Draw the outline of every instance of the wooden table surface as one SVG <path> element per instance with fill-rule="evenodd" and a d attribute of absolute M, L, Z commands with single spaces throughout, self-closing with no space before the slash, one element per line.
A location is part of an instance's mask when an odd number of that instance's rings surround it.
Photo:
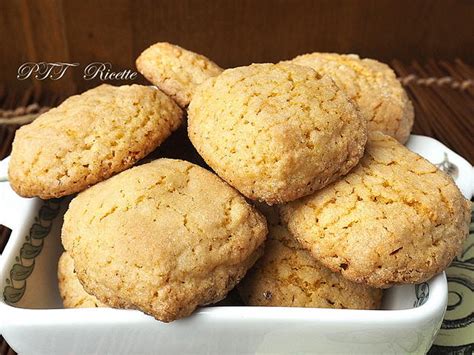
<path fill-rule="evenodd" d="M 233 0 L 208 1 L 202 0 L 161 1 L 145 0 L 83 0 L 79 1 L 57 0 L 18 0 L 0 2 L 0 34 L 2 41 L 0 60 L 0 83 L 27 88 L 33 81 L 17 82 L 16 73 L 18 68 L 23 62 L 56 61 L 80 63 L 81 68 L 92 61 L 108 61 L 117 70 L 134 68 L 134 62 L 140 52 L 156 41 L 167 41 L 204 54 L 223 67 L 233 67 L 254 62 L 273 62 L 315 51 L 353 53 L 387 62 L 394 58 L 408 61 L 414 58 L 424 59 L 432 57 L 451 60 L 458 57 L 474 65 L 474 38 L 472 28 L 474 17 L 474 1 L 464 0 Z M 96 85 L 98 81 L 84 81 L 81 69 L 68 73 L 65 80 L 34 82 L 58 93 L 81 91 Z"/>

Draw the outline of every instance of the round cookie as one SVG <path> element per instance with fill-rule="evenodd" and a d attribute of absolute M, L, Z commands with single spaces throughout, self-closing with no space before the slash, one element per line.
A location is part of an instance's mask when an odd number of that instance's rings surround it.
<path fill-rule="evenodd" d="M 310 253 L 299 244 L 284 226 L 278 224 L 270 226 L 264 254 L 247 274 L 238 287 L 241 296 L 246 304 L 256 306 L 314 307 L 319 308 L 376 309 L 380 307 L 382 293 L 380 289 L 372 288 L 365 285 L 352 282 L 333 272 L 323 266 L 312 257 Z"/>
<path fill-rule="evenodd" d="M 74 269 L 74 262 L 68 252 L 64 252 L 59 259 L 58 268 L 58 284 L 61 297 L 65 308 L 86 308 L 107 307 L 95 297 L 87 293 L 82 286 L 78 279 Z"/>
<path fill-rule="evenodd" d="M 281 207 L 280 212 L 290 231 L 321 263 L 334 271 L 338 271 L 349 280 L 366 283 L 374 287 L 386 288 L 394 284 L 423 282 L 445 269 L 460 250 L 468 232 L 470 203 L 464 198 L 451 178 L 420 156 L 410 151 L 394 139 L 379 132 L 372 132 L 369 136 L 366 152 L 359 165 L 341 180 L 312 195 Z"/>
<path fill-rule="evenodd" d="M 191 141 L 208 165 L 221 177 L 250 199 L 263 201 L 269 204 L 281 203 L 294 200 L 321 188 L 347 173 L 359 160 L 362 155 L 366 141 L 366 124 L 355 107 L 329 77 L 317 74 L 313 69 L 297 65 L 281 63 L 277 64 L 258 64 L 226 70 L 222 74 L 207 81 L 198 88 L 188 109 L 188 132 Z"/>
<path fill-rule="evenodd" d="M 358 106 L 363 117 L 367 119 L 369 131 L 380 131 L 395 138 L 402 143 L 406 142 L 410 134 L 414 120 L 414 110 L 411 102 L 392 69 L 386 64 L 370 59 L 361 59 L 356 55 L 344 55 L 332 53 L 311 53 L 296 57 L 290 62 L 310 67 L 319 73 L 331 76 L 335 82 Z"/>
<path fill-rule="evenodd" d="M 145 76 L 145 78 L 169 95 L 182 107 L 187 107 L 197 86 L 209 78 L 220 74 L 223 70 L 208 58 L 175 45 L 165 42 L 161 42 L 152 45 L 140 54 L 136 61 L 136 65 L 139 72 Z"/>
<path fill-rule="evenodd" d="M 159 90 L 149 87 L 137 85 L 115 87 L 108 85 L 101 85 L 82 94 L 70 97 L 57 107 L 43 114 L 32 123 L 22 127 L 16 132 L 9 165 L 9 180 L 12 187 L 19 195 L 26 197 L 38 196 L 44 199 L 60 197 L 78 192 L 123 170 L 127 169 L 153 150 L 171 134 L 182 123 L 182 110 L 167 96 Z"/>
<path fill-rule="evenodd" d="M 123 172 L 80 193 L 71 203 L 65 215 L 62 233 L 63 245 L 73 258 L 77 275 L 85 290 L 109 306 L 123 308 L 137 308 L 162 321 L 168 322 L 191 314 L 196 307 L 221 300 L 240 280 L 261 254 L 267 231 L 266 222 L 263 216 L 245 201 L 243 197 L 212 173 L 191 163 L 178 160 L 160 159 Z"/>

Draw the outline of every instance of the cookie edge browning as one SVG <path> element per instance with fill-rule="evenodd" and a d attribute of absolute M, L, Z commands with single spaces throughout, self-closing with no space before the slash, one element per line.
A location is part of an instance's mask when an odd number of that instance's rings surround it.
<path fill-rule="evenodd" d="M 212 154 L 203 149 L 202 139 L 199 130 L 194 129 L 201 123 L 192 123 L 195 121 L 192 112 L 200 109 L 194 107 L 192 101 L 189 107 L 188 116 L 188 135 L 193 145 L 209 166 L 224 180 L 249 199 L 259 202 L 264 202 L 270 205 L 290 202 L 308 195 L 320 189 L 348 173 L 358 162 L 363 156 L 367 139 L 367 121 L 360 116 L 359 111 L 352 101 L 347 98 L 347 104 L 353 108 L 355 114 L 360 122 L 358 140 L 348 140 L 347 147 L 348 153 L 345 161 L 342 161 L 338 169 L 334 169 L 329 177 L 321 178 L 313 178 L 310 191 L 305 190 L 309 184 L 299 186 L 296 188 L 290 188 L 294 185 L 289 183 L 285 192 L 269 192 L 268 189 L 260 189 L 260 193 L 255 193 L 254 187 L 250 186 L 244 186 L 244 183 L 236 183 L 235 180 L 239 180 L 243 181 L 247 178 L 230 179 L 230 174 L 216 164 Z M 289 63 L 280 62 L 276 64 L 270 63 L 261 63 L 240 67 L 228 69 L 223 72 L 224 73 L 236 70 L 242 70 L 246 68 L 269 65 L 278 66 L 285 66 L 305 68 L 321 78 L 312 68 L 305 66 Z M 220 76 L 209 79 L 196 91 L 199 92 L 215 85 L 215 81 L 223 78 L 222 73 Z M 332 79 L 328 76 L 324 76 L 321 80 L 327 80 L 339 94 L 345 97 L 345 93 L 336 86 Z"/>
<path fill-rule="evenodd" d="M 133 309 L 137 309 L 156 318 L 161 321 L 168 322 L 190 315 L 197 307 L 217 302 L 223 299 L 227 294 L 244 276 L 248 270 L 263 253 L 263 246 L 267 233 L 267 226 L 266 221 L 262 214 L 253 206 L 246 201 L 238 192 L 227 184 L 214 174 L 203 168 L 191 163 L 175 159 L 160 159 L 158 160 L 179 161 L 195 167 L 202 171 L 205 175 L 217 179 L 222 186 L 233 191 L 233 193 L 250 213 L 249 217 L 242 223 L 247 225 L 256 241 L 255 249 L 249 251 L 247 256 L 238 263 L 234 264 L 230 267 L 222 263 L 211 272 L 207 274 L 203 280 L 208 280 L 209 288 L 205 293 L 195 295 L 196 302 L 181 304 L 173 297 L 171 302 L 161 302 L 158 308 L 154 308 L 151 303 L 157 303 L 151 301 L 146 305 L 141 304 L 126 295 L 103 294 L 96 286 L 100 284 L 100 281 L 91 282 L 90 286 L 85 273 L 80 268 L 78 271 L 78 277 L 87 292 L 94 295 L 98 300 L 109 306 L 117 308 Z M 76 238 L 69 233 L 68 221 L 73 222 L 66 216 L 62 232 L 63 244 L 68 252 L 74 257 L 74 243 Z M 215 281 L 213 278 L 220 280 L 220 287 L 215 287 Z M 142 165 L 132 169 L 139 169 L 145 167 Z"/>
<path fill-rule="evenodd" d="M 202 74 L 207 74 L 209 78 L 220 74 L 224 70 L 208 58 L 203 55 L 188 50 L 177 45 L 166 42 L 158 42 L 151 45 L 141 53 L 135 62 L 138 71 L 150 82 L 158 87 L 172 98 L 181 108 L 185 108 L 189 105 L 196 87 L 202 83 L 193 81 L 194 78 L 183 86 L 176 77 L 181 74 L 172 73 L 168 76 L 164 77 L 157 72 L 154 60 L 160 52 L 166 52 L 173 51 L 180 54 L 176 58 L 176 63 L 181 62 L 184 66 L 188 67 L 185 73 L 189 73 L 193 76 L 192 72 L 202 72 Z M 205 65 L 205 69 L 193 63 L 187 63 L 179 59 L 183 54 L 194 61 L 202 61 Z"/>
<path fill-rule="evenodd" d="M 265 246 L 264 254 L 249 271 L 244 279 L 237 287 L 240 295 L 245 304 L 252 306 L 289 307 L 323 308 L 338 309 L 363 309 L 368 310 L 380 308 L 383 294 L 382 290 L 348 280 L 338 273 L 335 273 L 321 264 L 303 247 L 299 243 L 283 225 L 271 225 Z M 291 253 L 298 258 L 297 263 L 302 265 L 306 261 L 305 268 L 312 267 L 315 273 L 322 275 L 321 280 L 325 275 L 337 278 L 336 284 L 346 292 L 354 291 L 360 293 L 356 298 L 355 305 L 349 305 L 343 300 L 338 302 L 325 299 L 329 305 L 327 307 L 314 305 L 315 300 L 312 299 L 312 288 L 306 285 L 306 278 L 303 279 L 303 285 L 296 285 L 291 281 L 286 287 L 281 284 L 282 280 L 277 277 L 270 269 L 273 262 L 286 263 L 291 266 L 292 274 L 299 280 L 298 273 L 300 269 L 295 270 L 295 265 L 291 265 L 286 253 Z M 283 293 L 288 290 L 289 294 L 295 296 L 287 286 L 294 286 L 301 289 L 301 293 L 308 291 L 311 295 L 306 303 L 290 304 Z M 293 240 L 286 240 L 280 237 L 272 237 L 273 234 L 283 233 L 283 231 L 288 234 L 288 238 L 294 238 Z M 335 285 L 324 284 L 324 286 L 318 285 L 317 290 L 321 287 L 331 288 Z M 258 295 L 254 293 L 267 288 L 269 289 Z M 313 262 L 310 267 L 307 262 Z M 320 302 L 324 302 L 323 295 Z M 284 229 L 278 232 L 277 228 Z"/>
<path fill-rule="evenodd" d="M 414 123 L 415 114 L 413 105 L 406 91 L 401 82 L 396 79 L 396 74 L 392 68 L 386 63 L 370 58 L 362 58 L 356 54 L 344 54 L 329 52 L 313 52 L 302 54 L 283 62 L 289 62 L 299 65 L 311 67 L 307 62 L 310 58 L 319 56 L 325 60 L 346 65 L 343 61 L 350 61 L 357 62 L 360 66 L 376 73 L 390 73 L 394 77 L 386 80 L 395 91 L 399 91 L 399 98 L 402 105 L 395 108 L 400 110 L 400 115 L 397 120 L 398 122 L 398 128 L 393 132 L 383 131 L 378 127 L 371 128 L 372 125 L 380 126 L 380 122 L 373 120 L 374 116 L 368 122 L 369 131 L 381 131 L 385 134 L 394 138 L 403 144 L 409 139 Z"/>
<path fill-rule="evenodd" d="M 232 285 L 226 291 L 217 293 L 210 291 L 207 294 L 199 304 L 188 304 L 182 307 L 175 307 L 165 306 L 158 313 L 150 309 L 145 309 L 120 297 L 109 297 L 97 294 L 96 296 L 93 290 L 84 285 L 84 290 L 88 292 L 95 297 L 106 306 L 118 309 L 129 309 L 138 310 L 148 315 L 153 317 L 157 320 L 165 323 L 169 323 L 192 315 L 199 307 L 205 306 L 216 303 L 224 299 L 232 289 L 236 287 L 255 263 L 263 254 L 264 250 L 262 243 L 248 258 L 241 263 L 241 267 L 235 271 L 235 273 L 230 274 L 226 282 L 227 285 Z"/>
<path fill-rule="evenodd" d="M 166 120 L 166 129 L 163 127 L 155 127 L 155 139 L 146 138 L 142 139 L 142 150 L 131 155 L 127 155 L 121 162 L 116 162 L 115 166 L 106 171 L 102 169 L 94 174 L 90 173 L 86 176 L 76 180 L 72 179 L 67 184 L 69 188 L 56 182 L 36 184 L 32 182 L 25 184 L 26 180 L 31 180 L 31 176 L 24 176 L 24 171 L 18 172 L 21 167 L 17 167 L 16 160 L 20 158 L 17 151 L 18 141 L 19 137 L 25 130 L 32 129 L 31 125 L 35 122 L 40 122 L 41 116 L 47 115 L 51 110 L 41 115 L 32 123 L 19 128 L 15 134 L 15 138 L 12 144 L 12 151 L 8 169 L 9 183 L 13 190 L 19 195 L 23 197 L 38 197 L 44 199 L 58 198 L 80 192 L 89 187 L 109 178 L 114 175 L 131 167 L 137 162 L 150 153 L 165 141 L 183 122 L 183 111 L 175 102 L 164 93 L 158 89 L 136 84 L 115 87 L 108 84 L 102 84 L 81 94 L 71 96 L 57 107 L 59 107 L 64 104 L 71 98 L 76 98 L 88 92 L 104 87 L 112 87 L 116 89 L 126 87 L 130 89 L 149 90 L 155 90 L 158 96 L 160 101 L 165 101 L 170 107 L 170 112 L 165 113 L 173 116 L 170 120 Z"/>
<path fill-rule="evenodd" d="M 106 305 L 102 303 L 94 296 L 86 292 L 76 275 L 73 264 L 74 262 L 71 256 L 67 252 L 63 252 L 60 257 L 58 263 L 57 275 L 59 292 L 64 306 L 66 308 L 91 308 L 106 307 Z M 72 291 L 75 295 L 70 295 Z"/>
<path fill-rule="evenodd" d="M 312 255 L 325 266 L 334 272 L 340 272 L 345 278 L 358 283 L 363 283 L 376 288 L 380 288 L 384 289 L 395 285 L 414 284 L 424 282 L 446 269 L 457 254 L 458 255 L 462 250 L 463 243 L 469 232 L 470 210 L 470 201 L 466 200 L 450 176 L 441 171 L 428 161 L 416 153 L 409 151 L 422 159 L 434 168 L 438 174 L 442 174 L 451 183 L 458 198 L 457 208 L 458 212 L 454 223 L 457 227 L 459 238 L 455 238 L 455 247 L 443 249 L 443 262 L 440 262 L 438 266 L 429 268 L 424 270 L 416 270 L 414 275 L 405 274 L 398 271 L 385 273 L 379 272 L 375 273 L 364 271 L 362 274 L 350 268 L 346 270 L 331 262 L 332 258 L 321 257 L 319 254 L 320 246 L 315 245 L 307 240 L 308 236 L 301 232 L 296 225 L 297 220 L 292 220 L 296 210 L 298 210 L 305 206 L 306 201 L 294 201 L 279 207 L 280 217 L 290 231 L 297 239 L 304 248 L 311 252 Z M 390 140 L 407 149 L 402 144 L 392 137 L 379 132 L 370 133 L 371 139 L 378 138 Z M 301 200 L 310 200 L 313 195 L 309 195 Z M 290 205 L 300 203 L 300 206 L 293 207 Z M 390 278 L 385 277 L 390 274 Z M 301 219 L 301 216 L 296 219 Z"/>

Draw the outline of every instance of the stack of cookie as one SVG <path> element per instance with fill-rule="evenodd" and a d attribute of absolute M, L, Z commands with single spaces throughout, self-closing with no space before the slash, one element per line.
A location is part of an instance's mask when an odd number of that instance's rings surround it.
<path fill-rule="evenodd" d="M 275 64 L 259 64 L 224 70 L 205 57 L 167 43 L 158 43 L 145 50 L 136 61 L 139 71 L 158 88 L 135 85 L 116 87 L 103 85 L 71 98 L 18 131 L 13 146 L 9 170 L 10 184 L 21 196 L 55 198 L 76 193 L 63 220 L 62 240 L 65 250 L 58 267 L 59 287 L 66 307 L 113 307 L 138 309 L 166 322 L 188 316 L 199 306 L 220 302 L 235 287 L 247 305 L 375 309 L 380 307 L 383 289 L 396 284 L 423 282 L 447 267 L 459 250 L 468 231 L 469 205 L 449 176 L 403 146 L 413 125 L 413 107 L 391 69 L 380 62 L 351 55 L 313 53 Z M 174 144 L 191 144 L 203 160 L 180 155 L 178 159 L 161 158 L 145 163 L 143 159 L 156 148 L 160 157 L 165 152 L 157 147 L 182 124 L 190 139 L 175 134 Z"/>

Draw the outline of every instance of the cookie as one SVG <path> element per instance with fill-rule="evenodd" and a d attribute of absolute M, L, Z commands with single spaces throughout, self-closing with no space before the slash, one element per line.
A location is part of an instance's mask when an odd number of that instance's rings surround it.
<path fill-rule="evenodd" d="M 406 142 L 410 134 L 414 120 L 414 110 L 411 102 L 401 84 L 397 79 L 393 70 L 386 64 L 370 59 L 361 59 L 356 55 L 344 55 L 332 53 L 311 53 L 296 57 L 290 62 L 311 67 L 319 73 L 331 76 L 336 83 L 358 106 L 363 117 L 367 119 L 369 131 L 380 131 L 395 138 L 402 143 Z"/>
<path fill-rule="evenodd" d="M 63 245 L 73 258 L 77 275 L 86 290 L 111 307 L 139 309 L 162 321 L 167 322 L 190 315 L 196 307 L 220 301 L 236 285 L 261 254 L 267 231 L 266 222 L 263 216 L 245 201 L 241 195 L 209 171 L 188 162 L 168 159 L 160 159 L 123 172 L 86 190 L 73 199 L 65 215 L 62 233 Z"/>
<path fill-rule="evenodd" d="M 359 165 L 339 181 L 312 195 L 281 207 L 281 214 L 291 233 L 325 266 L 351 280 L 382 288 L 397 284 L 424 282 L 447 267 L 452 260 L 461 250 L 468 231 L 470 202 L 465 199 L 451 178 L 420 156 L 410 151 L 394 139 L 379 132 L 372 132 L 369 136 L 366 152 Z"/>
<path fill-rule="evenodd" d="M 269 225 L 269 233 L 264 254 L 247 274 L 238 287 L 241 296 L 246 304 L 256 306 L 274 306 L 297 307 L 366 309 L 376 309 L 380 307 L 382 293 L 380 289 L 372 288 L 365 285 L 352 282 L 329 270 L 314 259 L 309 252 L 300 245 L 282 224 Z"/>
<path fill-rule="evenodd" d="M 182 107 L 187 107 L 197 86 L 209 78 L 220 74 L 222 70 L 219 66 L 207 58 L 203 56 L 172 44 L 164 42 L 153 44 L 153 45 L 143 51 L 136 61 L 136 65 L 139 72 L 145 76 L 145 78 L 158 87 L 170 96 Z"/>
<path fill-rule="evenodd" d="M 60 257 L 58 265 L 58 284 L 61 297 L 65 308 L 86 308 L 107 307 L 95 297 L 87 293 L 82 286 L 78 279 L 74 269 L 74 261 L 66 251 Z"/>
<path fill-rule="evenodd" d="M 309 194 L 346 174 L 359 160 L 362 155 L 366 141 L 366 122 L 344 93 L 326 76 L 322 77 L 310 68 L 292 64 L 258 64 L 226 70 L 220 75 L 210 79 L 198 88 L 188 109 L 188 133 L 191 141 L 208 165 L 222 178 L 250 199 L 263 201 L 269 204 L 288 202 Z"/>
<path fill-rule="evenodd" d="M 123 170 L 127 169 L 154 149 L 170 135 L 182 123 L 182 110 L 167 96 L 159 90 L 149 87 L 136 85 L 115 87 L 108 85 L 101 85 L 82 94 L 70 97 L 59 106 L 43 114 L 32 123 L 22 127 L 16 132 L 9 165 L 9 180 L 12 187 L 19 195 L 26 197 L 38 196 L 44 199 L 60 197 L 78 192 Z"/>

